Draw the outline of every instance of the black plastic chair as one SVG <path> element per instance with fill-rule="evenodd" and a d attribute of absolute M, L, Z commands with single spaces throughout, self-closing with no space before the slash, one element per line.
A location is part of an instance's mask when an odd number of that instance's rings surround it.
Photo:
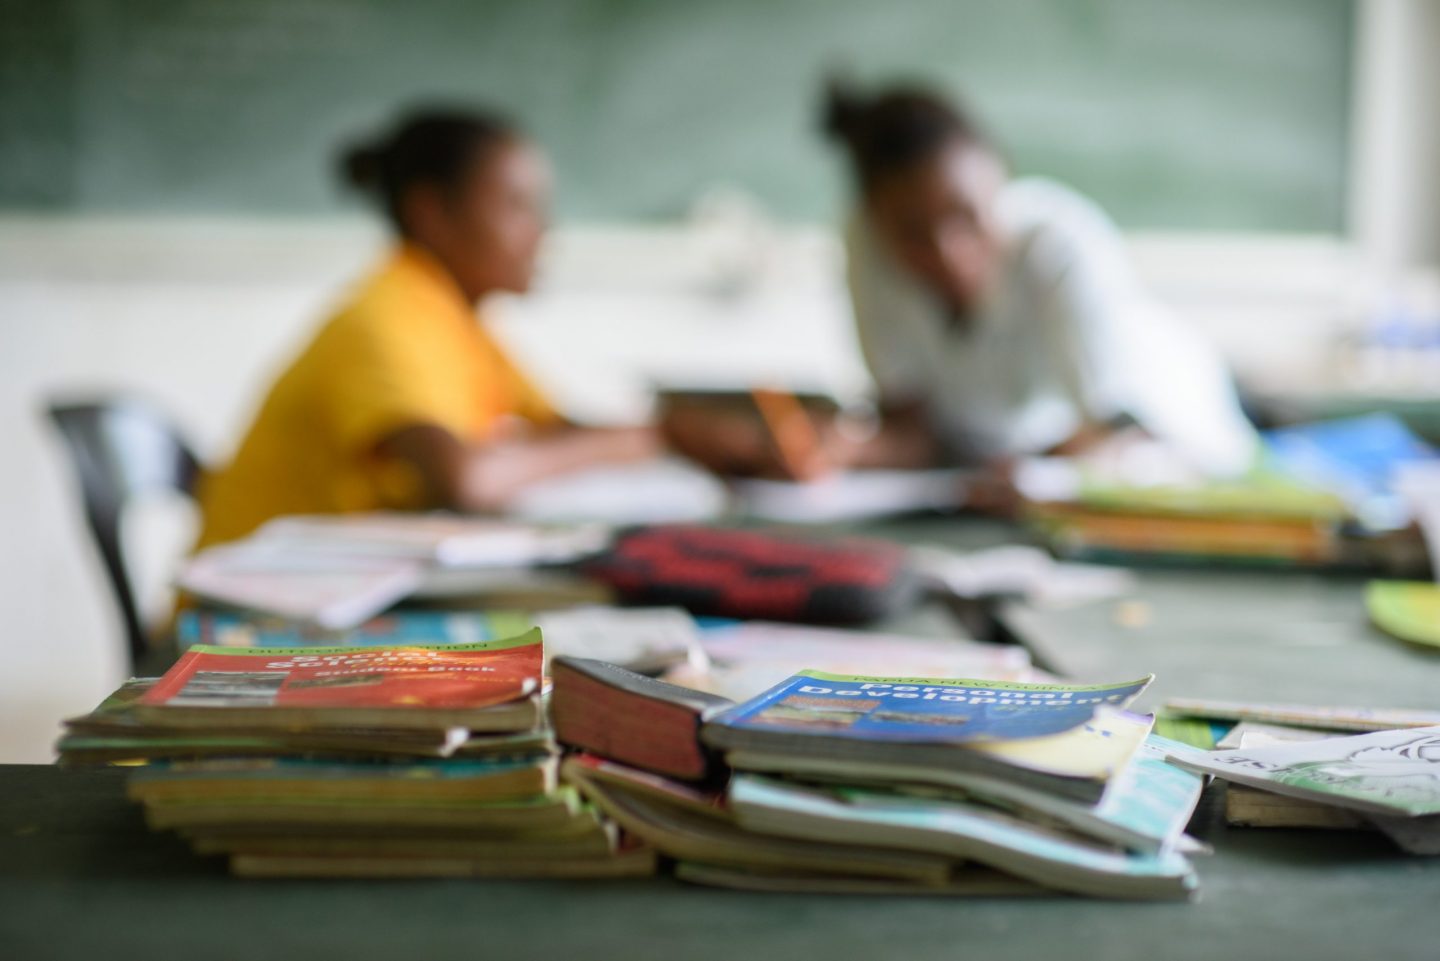
<path fill-rule="evenodd" d="M 137 498 L 158 492 L 176 491 L 193 497 L 201 466 L 193 452 L 170 420 L 143 402 L 125 398 L 109 398 L 83 403 L 57 403 L 49 406 L 48 414 L 64 438 L 80 483 L 88 525 L 94 537 L 123 618 L 132 668 L 146 657 L 151 641 L 140 617 L 121 538 L 121 517 L 127 505 Z"/>

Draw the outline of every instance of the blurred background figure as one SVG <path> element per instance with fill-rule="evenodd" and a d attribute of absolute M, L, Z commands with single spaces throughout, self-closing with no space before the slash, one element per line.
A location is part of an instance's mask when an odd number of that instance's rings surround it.
<path fill-rule="evenodd" d="M 849 289 L 863 355 L 877 386 L 883 421 L 872 439 L 840 453 L 841 462 L 909 467 L 947 460 L 992 463 L 1022 455 L 1082 452 L 1130 421 L 1173 446 L 1200 469 L 1219 475 L 1236 475 L 1252 464 L 1256 442 L 1217 350 L 1154 299 L 1137 277 L 1118 231 L 1097 205 L 1053 180 L 1013 177 L 1000 151 L 961 108 L 925 87 L 892 87 L 868 94 L 835 84 L 824 107 L 824 129 L 845 151 L 853 176 L 856 201 L 846 227 Z"/>
<path fill-rule="evenodd" d="M 1144 290 L 1114 223 L 1093 203 L 1056 181 L 1013 177 L 1000 151 L 960 107 L 924 86 L 897 86 L 866 93 L 836 81 L 827 90 L 821 126 L 847 156 L 855 200 L 845 228 L 849 292 L 860 346 L 877 391 L 879 422 L 869 431 L 828 430 L 826 443 L 800 466 L 809 477 L 848 467 L 928 467 L 943 464 L 979 464 L 1003 474 L 1014 457 L 1042 454 L 1082 454 L 1134 423 L 1204 474 L 1233 477 L 1253 465 L 1258 439 L 1243 413 L 1224 362 L 1214 347 Z M 728 419 L 716 425 L 686 423 L 674 431 L 691 435 L 684 446 L 717 467 L 733 469 L 749 449 L 768 461 L 770 450 L 744 435 L 744 424 Z M 783 465 L 764 464 L 755 472 L 794 472 Z"/>
<path fill-rule="evenodd" d="M 365 194 L 386 218 L 395 245 L 275 383 L 230 465 L 201 484 L 202 546 L 241 537 L 280 515 L 445 508 L 475 512 L 497 510 L 530 482 L 596 464 L 640 459 L 653 454 L 656 446 L 648 429 L 577 429 L 567 423 L 475 318 L 475 307 L 500 292 L 522 294 L 529 289 L 548 214 L 551 170 L 541 150 L 507 119 L 475 109 L 418 109 L 403 115 L 393 130 L 344 154 L 340 167 L 347 184 Z"/>

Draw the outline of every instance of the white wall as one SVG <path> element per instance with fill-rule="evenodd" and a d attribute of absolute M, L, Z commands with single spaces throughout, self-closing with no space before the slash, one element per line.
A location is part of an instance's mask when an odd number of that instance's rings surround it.
<path fill-rule="evenodd" d="M 1440 269 L 1440 102 L 1440 4 L 1432 0 L 1363 0 L 1357 6 L 1357 32 L 1353 108 L 1351 206 L 1352 233 L 1364 253 L 1380 273 L 1396 280 L 1417 269 Z"/>
<path fill-rule="evenodd" d="M 119 628 L 77 509 L 74 486 L 58 444 L 40 418 L 41 403 L 60 392 L 135 391 L 173 411 L 206 458 L 223 456 L 273 372 L 299 344 L 328 304 L 380 249 L 380 238 L 357 224 L 37 221 L 0 218 L 0 441 L 6 456 L 0 491 L 0 761 L 47 759 L 59 717 L 91 708 L 121 677 Z M 677 379 L 774 377 L 849 392 L 865 384 L 849 330 L 836 243 L 823 231 L 774 232 L 752 217 L 722 211 L 688 230 L 572 229 L 555 238 L 541 290 L 526 302 L 500 305 L 502 334 L 572 412 L 615 421 L 643 413 L 645 381 L 665 374 Z M 1323 360 L 1325 341 L 1357 279 L 1349 249 L 1334 241 L 1314 238 L 1136 237 L 1136 261 L 1161 294 L 1216 335 L 1242 370 L 1267 380 L 1302 380 Z M 148 589 L 161 582 L 173 555 L 190 537 L 186 515 L 159 506 L 145 514 L 156 527 L 137 539 Z"/>

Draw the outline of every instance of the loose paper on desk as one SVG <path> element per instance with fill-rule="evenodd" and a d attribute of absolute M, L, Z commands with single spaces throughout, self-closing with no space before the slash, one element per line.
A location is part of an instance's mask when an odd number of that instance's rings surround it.
<path fill-rule="evenodd" d="M 508 515 L 535 522 L 599 522 L 616 525 L 693 522 L 716 519 L 726 511 L 728 496 L 723 483 L 710 474 L 679 459 L 667 458 L 638 464 L 595 468 L 532 484 L 507 506 Z"/>
<path fill-rule="evenodd" d="M 970 677 L 1004 681 L 1041 681 L 1049 679 L 1032 666 L 1027 650 L 1017 645 L 987 644 L 961 639 L 940 639 L 756 621 L 707 623 L 701 634 L 701 645 L 712 663 L 707 670 L 698 670 L 693 661 L 667 674 L 667 680 L 724 695 L 736 701 L 748 700 L 804 669 L 813 667 L 840 674 L 899 674 L 916 677 Z"/>
<path fill-rule="evenodd" d="M 1202 757 L 1191 753 L 1170 760 L 1188 769 L 1281 794 L 1379 815 L 1419 816 L 1440 814 L 1440 726 L 1280 744 L 1252 749 L 1216 751 Z"/>
<path fill-rule="evenodd" d="M 1415 522 L 1421 530 L 1437 581 L 1440 581 L 1440 464 L 1433 461 L 1423 461 L 1402 465 L 1397 471 L 1395 486 L 1409 508 Z"/>
<path fill-rule="evenodd" d="M 519 567 L 571 561 L 602 549 L 609 541 L 609 529 L 596 525 L 546 526 L 536 524 L 456 515 L 383 512 L 376 513 L 280 517 L 267 523 L 243 542 L 258 554 L 267 549 L 279 555 L 306 555 L 320 558 L 366 556 L 414 560 L 433 565 L 464 567 Z"/>
<path fill-rule="evenodd" d="M 411 593 L 422 580 L 424 565 L 414 560 L 367 556 L 317 557 L 256 549 L 245 543 L 208 548 L 189 560 L 176 578 L 177 586 L 201 599 L 316 625 L 329 630 L 346 629 L 362 623 Z"/>
<path fill-rule="evenodd" d="M 967 486 L 974 472 L 960 470 L 940 469 L 936 470 L 862 470 L 837 473 L 814 481 L 800 482 L 748 479 L 733 483 L 738 511 L 746 516 L 769 521 L 795 523 L 831 523 L 874 518 L 933 510 L 953 510 L 965 505 Z"/>
<path fill-rule="evenodd" d="M 1134 573 L 1122 568 L 1056 561 L 1040 548 L 1023 545 L 1009 545 L 965 553 L 923 544 L 910 550 L 912 565 L 931 587 L 967 598 L 1001 595 L 1021 596 L 1038 605 L 1050 607 L 1063 607 L 1126 595 L 1133 591 L 1136 583 Z"/>

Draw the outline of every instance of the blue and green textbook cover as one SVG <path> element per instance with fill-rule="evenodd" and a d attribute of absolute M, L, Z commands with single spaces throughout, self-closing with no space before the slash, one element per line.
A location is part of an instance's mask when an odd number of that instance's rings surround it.
<path fill-rule="evenodd" d="M 961 679 L 861 677 L 806 670 L 787 679 L 765 693 L 714 718 L 710 724 L 740 731 L 809 734 L 858 740 L 916 743 L 956 743 L 1036 738 L 1060 733 L 1082 725 L 1102 706 L 1124 707 L 1146 688 L 1153 676 L 1112 684 L 1089 685 L 1007 682 Z"/>

